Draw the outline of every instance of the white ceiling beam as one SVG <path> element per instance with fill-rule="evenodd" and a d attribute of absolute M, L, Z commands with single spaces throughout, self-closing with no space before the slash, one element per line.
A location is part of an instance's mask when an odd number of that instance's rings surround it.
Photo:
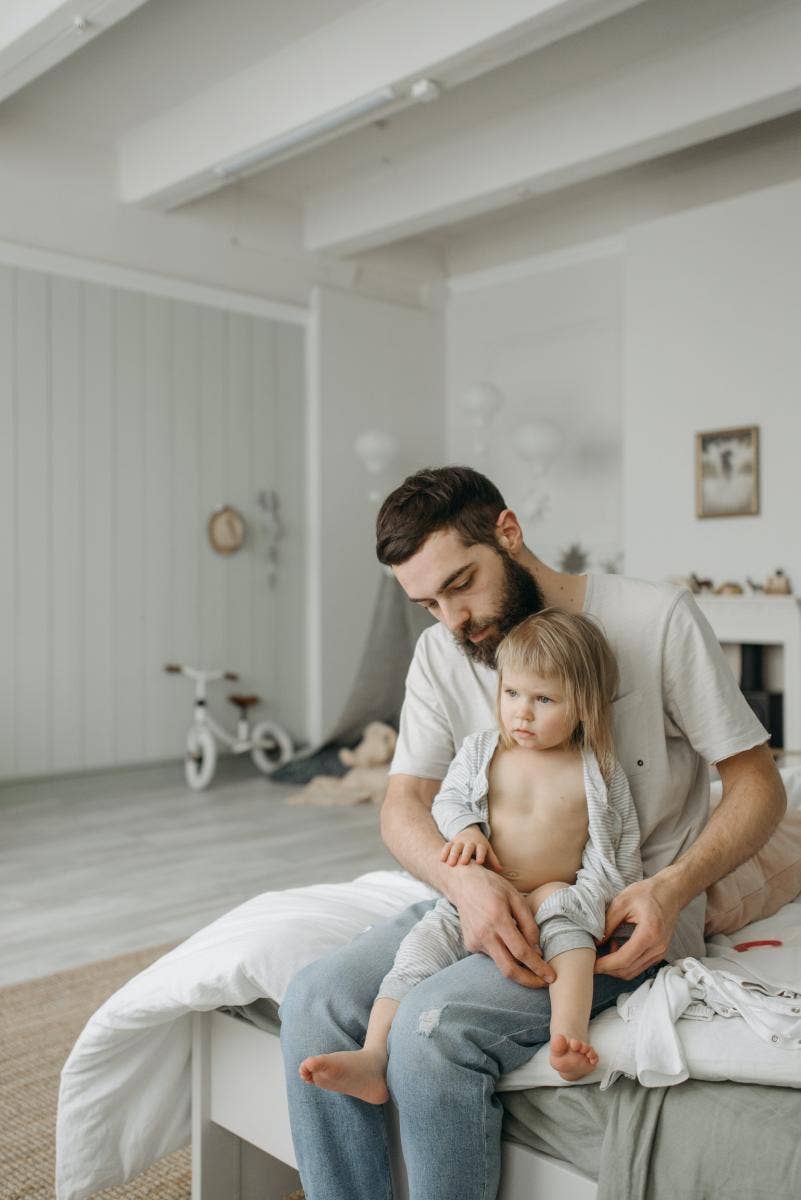
<path fill-rule="evenodd" d="M 504 206 L 531 195 L 543 194 L 786 114 L 801 107 L 801 6 L 794 0 L 659 54 L 659 48 L 643 47 L 643 58 L 594 79 L 590 85 L 558 92 L 547 101 L 494 118 L 438 145 L 397 160 L 377 174 L 365 175 L 310 196 L 305 207 L 305 240 L 308 250 L 342 254 L 364 250 Z"/>
<path fill-rule="evenodd" d="M 413 80 L 432 77 L 450 87 L 643 2 L 637 0 L 457 0 L 376 0 L 355 9 L 264 60 L 122 136 L 117 147 L 119 197 L 122 201 L 171 208 L 210 192 L 230 181 L 213 170 L 231 159 L 250 156 L 264 146 L 392 86 L 403 97 L 384 111 L 406 104 L 405 94 Z M 374 113 L 349 123 L 348 129 L 377 118 Z"/>
<path fill-rule="evenodd" d="M 91 40 L 144 4 L 146 0 L 60 0 L 5 0 L 0 5 L 0 101 L 5 99 L 79 49 Z"/>

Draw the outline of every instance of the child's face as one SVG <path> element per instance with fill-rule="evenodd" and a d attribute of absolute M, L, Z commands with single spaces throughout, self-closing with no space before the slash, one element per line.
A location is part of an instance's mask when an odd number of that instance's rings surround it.
<path fill-rule="evenodd" d="M 507 670 L 503 672 L 501 692 L 500 712 L 503 725 L 516 744 L 525 748 L 543 750 L 561 747 L 569 741 L 574 729 L 568 714 L 568 707 L 563 690 L 556 679 L 540 676 L 527 672 Z"/>

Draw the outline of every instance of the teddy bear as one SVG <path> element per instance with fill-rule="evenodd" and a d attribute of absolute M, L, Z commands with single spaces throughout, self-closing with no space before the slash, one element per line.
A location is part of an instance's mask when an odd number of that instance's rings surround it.
<path fill-rule="evenodd" d="M 361 742 L 353 749 L 343 748 L 339 750 L 338 756 L 343 765 L 350 767 L 375 767 L 387 765 L 392 760 L 398 736 L 392 727 L 376 720 L 368 724 L 365 728 Z"/>
<path fill-rule="evenodd" d="M 316 777 L 299 792 L 290 797 L 286 803 L 293 805 L 342 806 L 369 802 L 380 806 L 386 792 L 388 777 L 388 768 L 394 752 L 397 736 L 393 728 L 381 722 L 371 722 L 365 728 L 361 742 L 352 750 L 344 748 L 339 751 L 340 761 L 351 769 L 342 777 L 321 775 Z"/>

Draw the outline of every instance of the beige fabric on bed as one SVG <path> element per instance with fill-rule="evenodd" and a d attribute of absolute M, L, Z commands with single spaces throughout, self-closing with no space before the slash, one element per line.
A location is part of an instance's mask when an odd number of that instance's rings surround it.
<path fill-rule="evenodd" d="M 788 809 L 780 824 L 764 847 L 734 871 L 708 889 L 705 928 L 706 937 L 719 933 L 731 933 L 754 921 L 771 916 L 801 893 L 801 769 L 781 772 L 788 794 Z M 719 785 L 712 795 L 713 810 L 719 800 Z"/>

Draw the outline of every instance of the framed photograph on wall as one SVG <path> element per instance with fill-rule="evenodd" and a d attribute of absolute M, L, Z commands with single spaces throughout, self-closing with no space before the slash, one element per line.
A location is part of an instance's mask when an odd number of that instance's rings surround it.
<path fill-rule="evenodd" d="M 759 514 L 759 426 L 746 426 L 696 433 L 696 515 L 700 518 L 753 515 Z"/>

